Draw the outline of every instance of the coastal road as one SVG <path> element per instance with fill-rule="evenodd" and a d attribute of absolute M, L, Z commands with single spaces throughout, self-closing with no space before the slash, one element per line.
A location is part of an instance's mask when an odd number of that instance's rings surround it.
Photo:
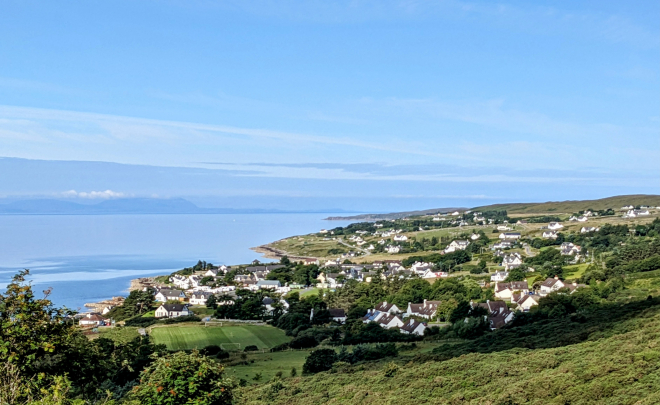
<path fill-rule="evenodd" d="M 523 244 L 523 245 L 525 252 L 525 254 L 529 257 L 534 257 L 536 254 L 532 252 L 530 246 L 526 243 Z"/>
<path fill-rule="evenodd" d="M 351 245 L 345 242 L 341 239 L 337 239 L 337 242 L 352 249 L 357 250 L 363 253 L 364 253 L 365 256 L 371 255 L 371 251 L 370 253 L 368 250 Z"/>

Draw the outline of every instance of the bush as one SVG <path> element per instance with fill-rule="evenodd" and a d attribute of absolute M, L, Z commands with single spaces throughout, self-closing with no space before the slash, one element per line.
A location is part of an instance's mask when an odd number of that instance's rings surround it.
<path fill-rule="evenodd" d="M 157 323 L 159 321 L 154 317 L 148 317 L 136 316 L 125 321 L 125 326 L 140 327 L 147 327 Z"/>
<path fill-rule="evenodd" d="M 303 374 L 312 374 L 324 371 L 330 370 L 332 366 L 337 360 L 337 355 L 334 350 L 330 349 L 319 349 L 311 352 L 307 358 L 303 366 Z"/>
<path fill-rule="evenodd" d="M 259 350 L 257 346 L 255 345 L 249 345 L 244 348 L 244 352 L 258 351 Z"/>
<path fill-rule="evenodd" d="M 312 348 L 318 346 L 319 342 L 312 336 L 308 335 L 304 335 L 296 338 L 289 342 L 288 347 L 295 349 L 299 349 Z"/>
<path fill-rule="evenodd" d="M 170 324 L 186 322 L 200 322 L 201 318 L 195 315 L 191 315 L 187 316 L 182 316 L 174 318 L 168 318 L 163 320 L 162 323 L 166 324 Z"/>
<path fill-rule="evenodd" d="M 200 350 L 200 354 L 208 356 L 217 358 L 218 359 L 225 359 L 229 358 L 230 354 L 219 346 L 217 345 L 209 345 Z"/>
<path fill-rule="evenodd" d="M 178 352 L 158 359 L 142 373 L 139 385 L 134 388 L 132 397 L 144 405 L 177 404 L 218 405 L 231 404 L 233 400 L 232 390 L 235 386 L 231 381 L 223 378 L 223 367 L 214 361 L 197 353 L 187 354 L 183 352 Z"/>
<path fill-rule="evenodd" d="M 286 350 L 290 348 L 289 345 L 289 343 L 287 342 L 273 347 L 273 348 L 270 349 L 271 352 L 278 352 Z"/>

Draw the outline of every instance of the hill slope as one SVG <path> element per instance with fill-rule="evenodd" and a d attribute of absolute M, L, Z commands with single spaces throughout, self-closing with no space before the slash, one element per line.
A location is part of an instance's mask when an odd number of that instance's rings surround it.
<path fill-rule="evenodd" d="M 645 205 L 660 206 L 660 195 L 623 195 L 594 200 L 570 201 L 535 203 L 521 203 L 497 204 L 473 208 L 473 210 L 485 211 L 486 210 L 506 210 L 511 214 L 530 214 L 553 213 L 572 213 L 588 209 L 600 210 L 610 208 L 617 210 L 622 207 L 628 205 Z"/>
<path fill-rule="evenodd" d="M 629 404 L 648 405 L 660 403 L 660 310 L 657 305 L 642 312 L 635 322 L 637 326 L 624 333 L 605 338 L 557 348 L 532 350 L 520 348 L 489 354 L 469 354 L 441 362 L 411 363 L 403 365 L 389 378 L 382 370 L 324 373 L 312 376 L 273 381 L 258 387 L 243 388 L 240 392 L 240 404 L 274 404 L 309 405 L 321 403 L 332 404 L 489 404 L 493 405 L 518 404 Z"/>

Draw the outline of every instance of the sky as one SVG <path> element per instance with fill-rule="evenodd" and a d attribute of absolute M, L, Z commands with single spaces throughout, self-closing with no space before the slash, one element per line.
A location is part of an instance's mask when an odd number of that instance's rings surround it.
<path fill-rule="evenodd" d="M 59 198 L 85 202 L 127 197 L 186 198 L 201 206 L 295 209 L 338 209 L 376 212 L 512 202 L 600 198 L 623 194 L 660 194 L 660 3 L 656 1 L 379 1 L 114 1 L 56 2 L 21 0 L 0 3 L 0 202 L 20 198 Z"/>

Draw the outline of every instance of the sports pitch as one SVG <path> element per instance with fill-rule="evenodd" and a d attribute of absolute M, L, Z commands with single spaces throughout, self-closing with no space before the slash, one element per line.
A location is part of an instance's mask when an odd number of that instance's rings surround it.
<path fill-rule="evenodd" d="M 240 343 L 240 350 L 249 345 L 255 345 L 260 349 L 268 349 L 291 340 L 286 336 L 282 330 L 269 326 L 217 326 L 185 325 L 171 325 L 173 326 L 156 327 L 151 330 L 150 334 L 155 344 L 165 344 L 169 350 L 181 350 L 200 349 L 210 345 L 218 345 L 230 343 Z M 224 345 L 227 350 L 237 350 L 236 345 Z"/>

